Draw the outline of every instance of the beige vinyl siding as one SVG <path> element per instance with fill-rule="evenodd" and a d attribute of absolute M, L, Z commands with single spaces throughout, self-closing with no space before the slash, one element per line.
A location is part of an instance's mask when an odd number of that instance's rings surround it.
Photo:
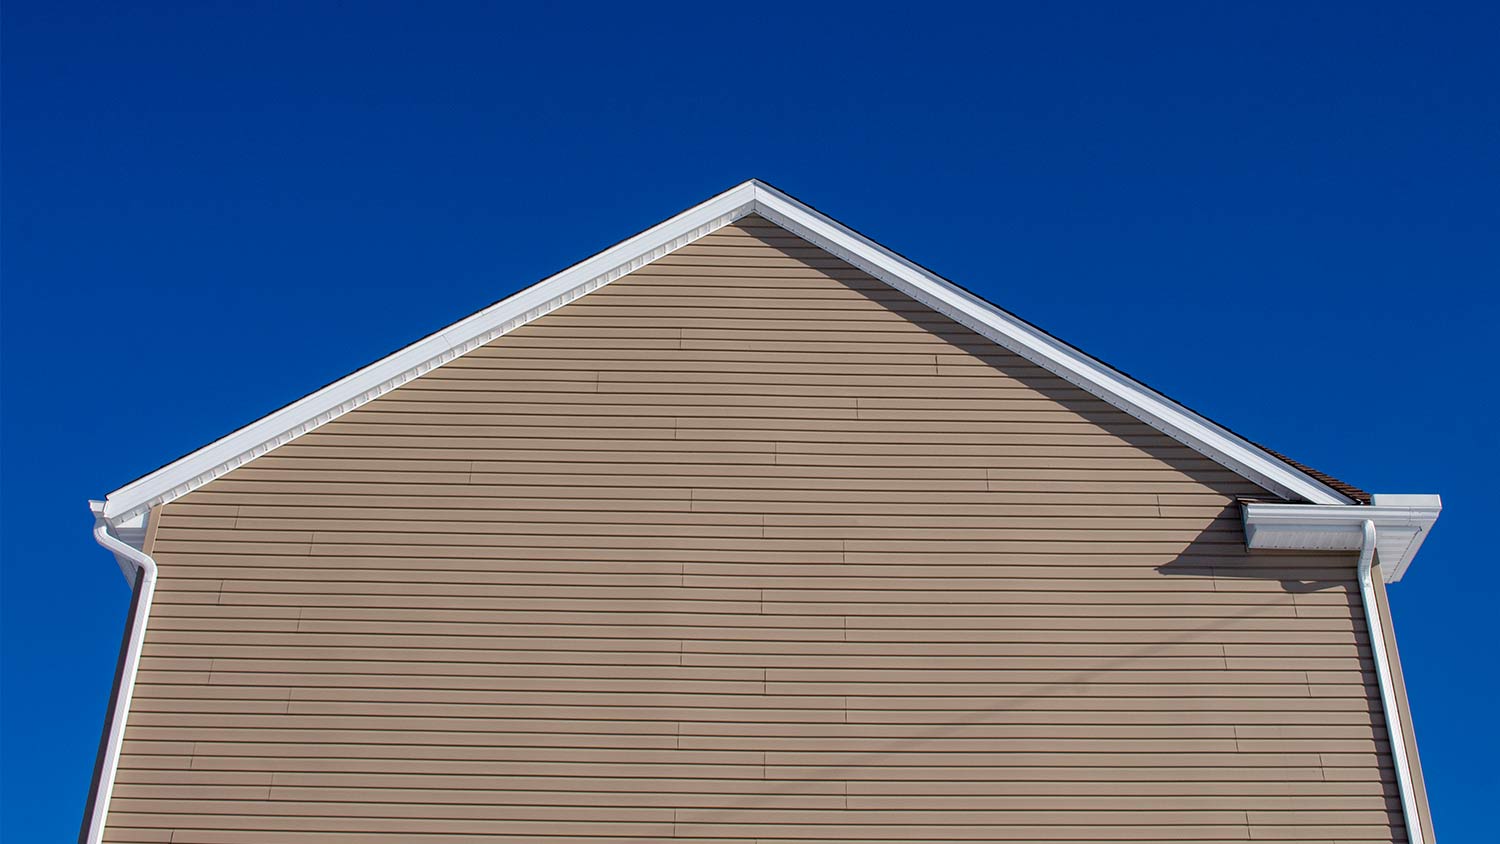
<path fill-rule="evenodd" d="M 111 841 L 276 842 L 1015 841 L 1391 841 L 1405 838 L 1350 554 L 1245 553 L 1234 498 L 1265 492 L 1180 444 L 761 220 L 753 217 L 705 238 L 342 417 L 166 506 L 158 515 L 153 550 L 162 568 L 105 838 Z"/>

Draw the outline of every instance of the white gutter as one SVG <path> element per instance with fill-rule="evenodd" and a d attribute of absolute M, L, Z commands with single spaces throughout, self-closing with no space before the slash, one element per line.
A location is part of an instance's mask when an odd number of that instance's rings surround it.
<path fill-rule="evenodd" d="M 125 728 L 157 579 L 157 564 L 150 556 L 122 540 L 114 532 L 114 526 L 103 516 L 104 502 L 91 501 L 90 506 L 96 518 L 93 533 L 97 543 L 113 554 L 134 588 L 131 617 L 127 620 L 126 639 L 122 646 L 112 703 L 96 763 L 95 779 L 79 839 L 80 844 L 99 844 L 102 840 L 105 822 L 124 738 Z"/>
<path fill-rule="evenodd" d="M 1377 530 L 1374 521 L 1366 520 L 1362 522 L 1362 542 L 1358 565 L 1358 577 L 1371 648 L 1376 667 L 1389 743 L 1396 772 L 1409 844 L 1425 844 L 1420 821 L 1405 737 L 1397 702 L 1384 631 L 1381 623 L 1372 571 L 1377 547 Z"/>
<path fill-rule="evenodd" d="M 1435 495 L 1375 495 L 1371 505 L 1331 505 L 1246 502 L 1242 507 L 1248 548 L 1254 549 L 1321 550 L 1355 550 L 1359 552 L 1357 576 L 1403 812 L 1404 822 L 1410 844 L 1427 844 L 1419 815 L 1420 807 L 1399 706 L 1398 691 L 1387 646 L 1372 569 L 1378 552 L 1383 569 L 1392 567 L 1386 579 L 1394 582 L 1407 567 L 1441 511 L 1441 499 Z"/>
<path fill-rule="evenodd" d="M 1362 522 L 1372 520 L 1378 530 L 1378 542 L 1382 569 L 1386 582 L 1396 582 L 1400 580 L 1441 512 L 1441 498 L 1436 495 L 1401 495 L 1377 494 L 1370 505 L 1334 505 L 1249 502 L 1243 508 L 1247 545 L 1253 549 L 1330 550 L 1354 551 L 1363 549 Z"/>

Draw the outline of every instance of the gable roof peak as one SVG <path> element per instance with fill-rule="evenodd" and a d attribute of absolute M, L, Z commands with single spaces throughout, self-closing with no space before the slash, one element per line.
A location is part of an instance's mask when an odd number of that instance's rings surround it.
<path fill-rule="evenodd" d="M 752 213 L 798 236 L 976 332 L 1190 446 L 1282 498 L 1320 504 L 1351 504 L 1352 498 L 1302 467 L 1271 453 L 803 203 L 762 180 L 751 178 L 298 400 L 109 494 L 102 515 L 116 527 L 180 496 L 420 376 Z"/>

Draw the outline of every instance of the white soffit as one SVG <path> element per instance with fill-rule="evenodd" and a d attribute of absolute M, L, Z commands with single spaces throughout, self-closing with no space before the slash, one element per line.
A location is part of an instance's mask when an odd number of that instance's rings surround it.
<path fill-rule="evenodd" d="M 1377 495 L 1370 506 L 1323 506 L 1276 503 L 1244 503 L 1243 510 L 1247 546 L 1252 549 L 1353 551 L 1360 549 L 1363 541 L 1363 523 L 1368 520 L 1375 524 L 1377 553 L 1386 582 L 1399 582 L 1441 512 L 1441 498 L 1436 495 Z"/>
<path fill-rule="evenodd" d="M 111 493 L 107 497 L 104 516 L 117 525 L 172 500 L 389 391 L 747 215 L 757 213 L 1014 352 L 1164 432 L 1283 498 L 1322 504 L 1353 504 L 1347 497 L 1216 424 L 762 182 L 751 179 L 364 368 Z"/>

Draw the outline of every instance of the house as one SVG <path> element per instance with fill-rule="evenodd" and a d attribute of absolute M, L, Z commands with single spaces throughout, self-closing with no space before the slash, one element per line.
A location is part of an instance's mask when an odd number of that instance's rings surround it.
<path fill-rule="evenodd" d="M 603 842 L 1433 841 L 1384 588 L 1409 566 L 1441 507 L 1436 495 L 1371 495 L 1260 447 L 759 181 L 731 189 L 94 501 L 95 535 L 133 583 L 135 596 L 81 840 L 186 844 L 381 842 Z"/>

